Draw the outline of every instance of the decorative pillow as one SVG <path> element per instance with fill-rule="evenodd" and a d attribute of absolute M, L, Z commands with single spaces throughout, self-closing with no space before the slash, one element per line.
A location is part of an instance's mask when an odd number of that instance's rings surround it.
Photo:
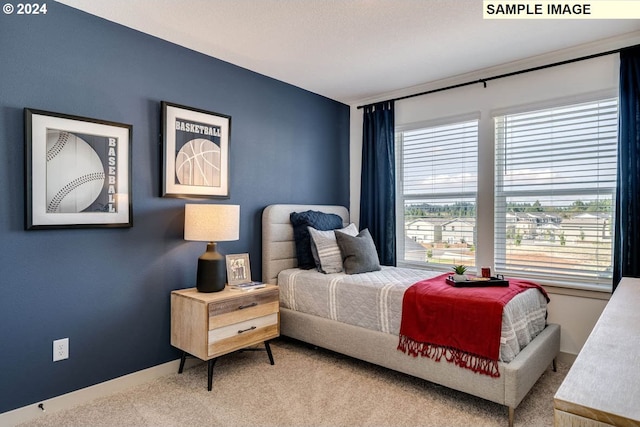
<path fill-rule="evenodd" d="M 336 240 L 335 231 L 345 233 L 351 236 L 357 236 L 358 230 L 353 222 L 346 227 L 338 230 L 320 231 L 308 226 L 311 240 L 311 249 L 318 271 L 326 274 L 337 273 L 343 271 L 343 264 L 341 252 Z"/>
<path fill-rule="evenodd" d="M 357 236 L 353 236 L 337 231 L 335 233 L 337 243 L 340 248 L 343 260 L 343 264 L 346 274 L 356 274 L 380 270 L 381 269 L 376 248 L 368 229 L 363 229 Z"/>
<path fill-rule="evenodd" d="M 339 215 L 323 213 L 322 212 L 309 210 L 304 212 L 294 212 L 290 214 L 290 220 L 293 226 L 296 251 L 296 255 L 298 262 L 298 268 L 307 269 L 315 268 L 315 262 L 311 250 L 310 236 L 307 227 L 311 227 L 322 231 L 338 229 L 343 227 L 342 219 Z"/>

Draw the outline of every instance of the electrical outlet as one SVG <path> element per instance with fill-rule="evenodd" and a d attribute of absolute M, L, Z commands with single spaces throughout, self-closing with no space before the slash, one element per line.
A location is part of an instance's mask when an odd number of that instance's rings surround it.
<path fill-rule="evenodd" d="M 69 338 L 65 338 L 63 339 L 53 340 L 53 360 L 54 362 L 70 358 L 69 357 Z"/>

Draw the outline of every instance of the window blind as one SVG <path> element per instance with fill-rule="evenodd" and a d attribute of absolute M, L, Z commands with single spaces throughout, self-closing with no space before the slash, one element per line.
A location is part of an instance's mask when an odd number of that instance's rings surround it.
<path fill-rule="evenodd" d="M 400 259 L 407 262 L 428 263 L 432 266 L 443 265 L 449 269 L 453 263 L 475 264 L 474 247 L 476 232 L 475 225 L 476 211 L 478 134 L 478 119 L 454 123 L 425 126 L 398 132 L 399 188 L 400 205 L 404 210 L 404 232 L 398 243 Z"/>
<path fill-rule="evenodd" d="M 612 275 L 612 253 L 613 213 L 616 179 L 617 126 L 617 98 L 495 117 L 496 160 L 495 169 L 495 265 L 497 270 L 507 273 L 524 273 L 528 275 L 579 280 L 589 278 L 591 282 L 610 282 Z"/>

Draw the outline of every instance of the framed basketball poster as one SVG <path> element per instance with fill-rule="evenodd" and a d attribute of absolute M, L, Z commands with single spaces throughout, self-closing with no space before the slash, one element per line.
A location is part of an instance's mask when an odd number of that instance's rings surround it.
<path fill-rule="evenodd" d="M 178 105 L 162 101 L 162 111 L 163 155 L 161 197 L 184 197 L 229 198 L 229 149 L 231 117 L 229 116 Z"/>
<path fill-rule="evenodd" d="M 124 124 L 25 108 L 25 229 L 132 227 L 131 172 L 131 150 L 132 126 Z"/>

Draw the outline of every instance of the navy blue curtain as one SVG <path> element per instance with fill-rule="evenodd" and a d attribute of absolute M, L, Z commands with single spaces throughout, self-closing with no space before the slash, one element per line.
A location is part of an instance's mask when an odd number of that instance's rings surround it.
<path fill-rule="evenodd" d="M 615 229 L 613 283 L 614 291 L 622 276 L 640 277 L 640 45 L 620 51 L 619 131 Z"/>
<path fill-rule="evenodd" d="M 360 212 L 359 224 L 361 229 L 368 228 L 376 246 L 381 265 L 396 266 L 395 185 L 394 110 L 394 101 L 388 101 L 363 107 L 364 109 L 361 183 Z"/>

